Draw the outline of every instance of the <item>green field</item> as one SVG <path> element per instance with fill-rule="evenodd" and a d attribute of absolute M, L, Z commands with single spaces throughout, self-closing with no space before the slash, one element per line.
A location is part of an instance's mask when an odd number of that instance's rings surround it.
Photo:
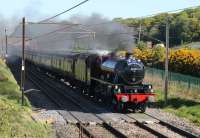
<path fill-rule="evenodd" d="M 177 46 L 173 47 L 173 49 L 177 49 L 185 47 L 187 47 L 196 49 L 200 49 L 200 42 L 191 42 L 193 43 L 189 43 Z"/>
<path fill-rule="evenodd" d="M 31 118 L 32 111 L 31 110 L 31 106 L 28 101 L 26 97 L 25 102 L 25 106 L 21 107 L 21 93 L 17 84 L 9 69 L 1 59 L 0 60 L 0 137 L 7 138 L 14 138 L 12 137 L 19 138 L 30 138 L 28 137 L 35 138 L 49 138 L 52 133 L 51 127 L 49 125 L 37 123 Z"/>
<path fill-rule="evenodd" d="M 167 103 L 168 103 L 165 107 L 164 102 L 164 96 L 163 91 L 157 90 L 155 90 L 157 95 L 158 105 L 161 108 L 165 111 L 173 113 L 178 116 L 181 117 L 187 118 L 188 119 L 192 122 L 200 126 L 200 103 L 195 101 L 182 98 L 177 97 L 179 96 L 174 96 L 171 94 L 169 95 Z"/>
<path fill-rule="evenodd" d="M 190 76 L 186 76 L 179 74 L 173 74 L 174 76 L 170 78 L 169 85 L 168 104 L 164 106 L 164 101 L 163 82 L 162 72 L 163 71 L 154 69 L 148 68 L 147 69 L 146 74 L 145 81 L 153 84 L 155 91 L 157 95 L 158 105 L 161 108 L 165 111 L 173 113 L 180 117 L 183 117 L 188 119 L 192 122 L 200 126 L 200 96 L 199 83 L 196 82 L 198 81 L 193 81 L 196 83 L 192 84 L 192 81 L 190 81 L 189 86 L 188 88 L 188 82 L 183 80 L 187 77 L 186 81 L 189 78 L 194 80 L 196 78 L 191 78 Z"/>

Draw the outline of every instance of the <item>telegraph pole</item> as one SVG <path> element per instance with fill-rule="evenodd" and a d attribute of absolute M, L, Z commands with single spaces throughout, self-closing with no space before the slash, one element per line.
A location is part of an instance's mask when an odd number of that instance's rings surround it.
<path fill-rule="evenodd" d="M 24 53 L 25 43 L 25 16 L 22 20 L 22 58 L 21 73 L 21 84 L 22 98 L 22 107 L 24 104 L 24 91 L 25 77 L 25 57 Z"/>
<path fill-rule="evenodd" d="M 165 82 L 164 89 L 164 93 L 165 97 L 164 95 L 165 105 L 167 105 L 168 93 L 168 68 L 169 58 L 168 60 L 169 56 L 169 20 L 167 17 L 166 24 L 166 52 L 165 67 Z"/>
<path fill-rule="evenodd" d="M 5 58 L 7 58 L 8 54 L 8 48 L 7 43 L 8 45 L 7 40 L 7 29 L 5 27 L 5 44 L 6 48 L 5 46 L 6 51 L 4 52 L 6 52 L 5 55 L 6 53 Z"/>
<path fill-rule="evenodd" d="M 4 60 L 4 51 L 3 44 L 4 46 L 3 42 L 4 44 L 3 39 L 3 34 L 1 34 L 1 55 Z"/>
<path fill-rule="evenodd" d="M 141 38 L 141 27 L 142 29 L 141 24 L 141 19 L 140 21 L 139 32 L 138 36 L 139 34 L 138 38 L 138 42 L 140 42 Z"/>

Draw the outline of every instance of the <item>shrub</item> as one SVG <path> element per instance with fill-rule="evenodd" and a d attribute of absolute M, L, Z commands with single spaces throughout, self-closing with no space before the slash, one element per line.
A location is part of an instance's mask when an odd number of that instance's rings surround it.
<path fill-rule="evenodd" d="M 193 49 L 184 48 L 176 50 L 170 49 L 169 58 L 169 69 L 174 72 L 178 72 L 180 73 L 193 75 L 198 76 L 200 76 L 200 50 L 194 49 Z M 161 47 L 156 47 L 152 49 L 150 48 L 141 49 L 137 48 L 133 50 L 134 56 L 137 58 L 141 59 L 144 63 L 144 64 L 154 66 L 161 68 L 164 68 L 165 58 L 165 48 Z"/>

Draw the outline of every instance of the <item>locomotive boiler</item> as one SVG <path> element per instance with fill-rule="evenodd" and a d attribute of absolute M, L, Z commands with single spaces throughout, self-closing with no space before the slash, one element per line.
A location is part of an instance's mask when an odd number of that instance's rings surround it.
<path fill-rule="evenodd" d="M 109 73 L 115 74 L 113 82 L 116 83 L 120 83 L 130 85 L 138 84 L 142 83 L 142 82 L 144 78 L 144 67 L 143 63 L 139 60 L 134 59 L 136 58 L 130 57 L 126 59 L 113 59 L 107 60 L 101 64 L 101 69 L 106 72 Z"/>

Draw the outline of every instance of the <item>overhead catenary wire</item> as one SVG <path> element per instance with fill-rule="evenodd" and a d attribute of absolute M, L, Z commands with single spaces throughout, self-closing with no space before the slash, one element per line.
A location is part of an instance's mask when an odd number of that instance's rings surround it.
<path fill-rule="evenodd" d="M 40 23 L 48 21 L 61 15 L 68 12 L 77 7 L 89 1 L 90 0 L 85 0 L 76 5 L 64 11 L 53 16 L 43 20 L 42 20 L 37 23 Z"/>
<path fill-rule="evenodd" d="M 101 34 L 95 34 L 96 37 L 105 37 L 103 36 L 107 37 L 106 36 L 116 35 L 120 35 L 133 34 L 133 32 L 124 32 L 122 33 L 115 33 Z M 74 37 L 76 38 L 65 38 L 65 40 L 70 40 L 79 39 L 79 37 Z M 27 41 L 35 39 L 42 37 L 43 36 L 38 37 L 40 36 L 36 36 L 36 37 L 31 38 L 33 39 L 27 39 Z M 69 34 L 73 34 L 77 33 L 77 34 L 81 33 L 82 35 L 82 32 L 69 32 Z M 83 33 L 86 34 L 92 34 L 89 32 L 85 32 L 87 33 Z M 68 33 L 67 31 L 66 33 Z M 89 35 L 88 37 L 90 37 Z M 47 41 L 49 41 L 48 39 Z"/>
<path fill-rule="evenodd" d="M 28 39 L 24 40 L 27 41 L 34 39 L 41 37 L 50 35 L 59 31 L 63 31 L 62 30 L 78 25 L 77 24 L 73 24 L 73 26 L 67 26 L 54 30 L 50 32 L 39 35 L 31 38 L 31 39 L 29 37 L 25 37 L 30 39 Z M 21 40 L 14 42 L 13 44 L 21 42 Z M 19 38 L 21 38 L 20 36 Z"/>
<path fill-rule="evenodd" d="M 70 11 L 75 8 L 89 1 L 90 0 L 86 0 L 84 1 L 83 1 L 76 5 L 72 7 L 71 8 L 64 11 L 60 13 L 46 19 L 42 20 L 36 23 L 39 24 L 57 24 L 55 23 L 43 23 L 57 17 L 65 13 Z M 60 28 L 60 29 L 47 33 L 36 37 L 29 39 L 24 40 L 27 41 L 34 39 L 38 37 L 40 37 L 44 35 L 49 35 L 58 31 L 65 29 L 66 28 Z M 74 25 L 74 24 L 73 24 L 66 23 L 66 24 L 63 25 Z M 32 22 L 31 22 L 28 24 L 37 24 Z M 19 28 L 17 27 L 14 32 L 17 32 L 15 31 Z M 19 41 L 14 42 L 17 43 L 19 43 Z M 75 26 L 76 25 L 77 25 L 76 23 Z"/>
<path fill-rule="evenodd" d="M 47 25 L 51 24 L 56 25 L 73 25 L 74 23 L 60 22 L 40 22 L 42 23 L 38 22 L 26 22 L 26 24 L 35 25 L 35 24 L 42 25 Z"/>
<path fill-rule="evenodd" d="M 46 19 L 42 20 L 36 23 L 39 24 L 58 24 L 56 23 L 43 23 L 57 17 L 65 13 L 70 11 L 75 8 L 89 1 L 90 0 L 87 0 L 83 1 L 72 7 L 64 11 L 53 16 Z M 37 24 L 32 22 L 31 22 L 28 24 Z M 20 27 L 17 27 L 14 32 L 16 32 L 16 30 Z M 64 25 L 68 25 L 70 24 L 66 24 Z M 15 42 L 15 43 L 19 43 L 17 42 L 19 41 Z M 26 41 L 28 41 L 27 39 Z"/>
<path fill-rule="evenodd" d="M 25 40 L 26 42 L 31 40 L 39 38 L 53 34 L 55 34 L 55 33 L 64 29 L 68 29 L 67 28 L 72 26 L 66 26 L 68 27 L 60 28 L 58 29 L 44 34 L 30 38 L 29 38 Z M 104 33 L 106 34 L 101 34 L 95 33 L 95 37 L 103 37 L 115 35 L 134 35 L 134 32 L 124 32 L 120 33 L 106 33 L 108 34 Z M 164 43 L 163 41 L 145 34 L 140 34 L 154 40 L 158 42 Z M 64 39 L 67 40 L 75 40 L 71 38 L 69 39 Z M 137 37 L 133 36 L 131 37 L 138 39 Z M 91 32 L 86 32 L 89 33 L 93 33 Z M 20 42 L 22 41 L 17 41 Z M 76 33 L 75 31 L 74 33 Z"/>
<path fill-rule="evenodd" d="M 127 35 L 125 34 L 129 35 L 135 33 L 133 32 L 125 32 L 121 33 L 111 33 L 105 34 L 107 33 L 103 34 L 96 34 L 98 35 L 94 37 L 104 37 L 114 35 Z M 44 36 L 48 36 L 46 34 L 42 34 L 42 35 L 30 38 L 25 39 L 25 42 L 30 41 L 35 39 L 40 38 Z M 78 36 L 80 37 L 70 38 L 65 38 L 65 40 L 69 40 L 82 39 L 82 37 Z M 84 38 L 92 37 L 90 35 L 87 37 L 88 36 L 84 36 Z M 55 32 L 53 31 L 54 32 L 49 32 L 48 35 L 52 34 Z M 9 45 L 17 44 L 16 43 L 16 42 L 14 43 L 11 44 L 10 42 Z M 136 37 L 132 36 L 132 37 L 138 39 Z M 55 41 L 55 39 L 51 40 L 53 41 Z M 18 43 L 20 42 L 22 41 L 18 41 Z M 50 40 L 48 40 L 46 41 L 50 41 Z"/>
<path fill-rule="evenodd" d="M 30 38 L 28 38 L 25 40 L 26 42 L 31 40 L 46 36 L 53 34 L 54 34 L 59 31 L 63 31 L 61 30 L 66 29 L 74 26 L 78 26 L 80 24 L 73 24 L 73 26 L 66 26 L 55 30 L 41 35 Z M 121 33 L 117 33 L 103 34 L 97 34 L 99 33 L 95 34 L 96 36 L 97 37 L 101 37 L 99 36 L 103 37 L 104 35 L 104 37 L 112 35 L 123 35 L 128 34 L 132 34 L 135 32 L 125 32 Z M 142 35 L 154 40 L 158 42 L 165 43 L 163 41 L 153 37 L 146 35 L 147 34 L 142 34 Z M 22 41 L 18 41 L 13 43 L 13 44 L 17 43 L 18 42 L 18 43 Z M 75 40 L 71 38 L 69 39 L 65 39 L 68 40 Z M 133 38 L 137 39 L 135 36 Z M 9 45 L 11 45 L 10 43 Z"/>
<path fill-rule="evenodd" d="M 62 14 L 63 14 L 71 9 L 75 8 L 84 3 L 88 1 L 89 0 L 86 0 L 73 7 L 65 11 L 47 19 L 45 19 L 36 23 L 32 22 L 26 22 L 29 24 L 56 24 L 71 25 L 68 23 L 65 24 L 61 23 L 54 23 L 50 22 L 50 23 L 44 21 L 46 21 L 50 20 L 50 18 L 52 18 L 52 19 Z M 108 21 L 106 22 L 99 23 L 93 24 L 84 24 L 86 25 L 82 24 L 75 24 L 77 25 L 81 25 L 85 27 L 95 26 L 100 25 L 113 23 L 117 23 L 113 21 Z M 193 9 L 198 7 L 200 6 L 194 6 L 192 7 L 183 8 L 175 10 L 174 10 L 163 12 L 164 13 L 176 12 L 178 11 L 190 9 L 194 8 Z M 140 17 L 134 17 L 137 18 L 141 18 L 139 19 L 147 17 L 154 16 L 161 14 L 163 13 L 155 13 L 157 14 L 152 14 Z M 137 27 L 137 25 L 133 25 L 135 26 L 130 26 L 133 27 Z M 159 25 L 154 25 L 154 27 L 156 27 Z M 144 27 L 146 26 L 141 26 Z M 165 26 L 164 24 L 163 26 Z"/>
<path fill-rule="evenodd" d="M 61 31 L 68 28 L 76 26 L 79 26 L 81 24 L 71 24 L 67 23 L 62 25 L 66 26 L 61 28 L 60 28 L 50 32 L 39 35 L 34 37 L 30 39 L 26 39 L 25 41 L 27 41 L 41 37 L 50 35 L 59 31 Z M 83 28 L 79 28 L 81 29 L 79 30 L 90 31 L 92 30 L 88 30 L 87 28 L 87 30 Z M 21 40 L 17 41 L 15 41 L 15 42 L 11 44 L 13 44 L 21 42 Z M 34 24 L 36 23 L 30 22 L 30 24 Z M 95 32 L 90 32 L 93 33 Z M 20 38 L 22 37 L 17 37 Z M 42 22 L 41 24 L 43 24 Z M 19 28 L 18 26 L 17 28 Z M 30 26 L 29 29 L 30 30 Z M 15 30 L 17 30 L 16 28 Z M 30 31 L 28 32 L 30 33 Z M 16 36 L 15 38 L 17 38 Z M 29 22 L 28 23 L 29 25 Z"/>
<path fill-rule="evenodd" d="M 132 19 L 143 19 L 149 17 L 155 16 L 166 13 L 174 13 L 180 11 L 192 9 L 200 7 L 199 5 L 197 6 L 193 6 L 179 9 L 175 10 L 172 10 L 160 13 L 145 15 L 146 16 L 135 17 Z M 96 26 L 107 24 L 118 23 L 114 21 L 108 21 L 106 22 L 99 23 L 93 24 L 84 24 L 86 25 L 82 24 L 87 27 Z M 161 24 L 159 23 L 156 25 L 155 24 L 155 28 L 157 26 L 161 26 L 159 25 L 158 24 Z M 133 25 L 135 26 L 130 26 L 133 27 L 138 27 L 138 25 Z M 141 27 L 145 27 L 147 26 L 143 26 Z M 164 25 L 163 25 L 162 26 L 166 26 Z"/>
<path fill-rule="evenodd" d="M 46 19 L 42 20 L 38 22 L 29 22 L 27 23 L 34 24 L 61 24 L 63 23 L 48 22 L 44 22 L 50 20 L 67 12 L 83 4 L 88 1 L 90 0 L 86 0 L 80 3 L 65 11 L 53 16 Z M 161 14 L 168 13 L 174 13 L 180 11 L 192 9 L 200 7 L 199 4 L 198 6 L 194 6 L 183 8 L 178 9 L 174 10 L 167 11 L 159 13 L 151 14 L 143 16 L 135 17 L 133 18 L 138 19 L 136 18 L 140 19 L 148 17 L 156 16 Z M 115 23 L 114 21 L 109 21 L 100 23 L 92 24 L 87 24 L 84 26 L 93 26 L 100 25 L 104 24 Z"/>
<path fill-rule="evenodd" d="M 140 35 L 142 35 L 149 38 L 150 39 L 154 40 L 161 43 L 165 43 L 165 42 L 161 40 L 151 36 L 143 34 Z"/>
<path fill-rule="evenodd" d="M 155 16 L 166 13 L 175 13 L 180 11 L 192 9 L 200 7 L 200 5 L 196 6 L 194 6 L 182 8 L 174 10 L 172 10 L 164 12 L 154 14 L 144 15 L 146 16 L 136 17 L 139 18 L 143 18 Z"/>
<path fill-rule="evenodd" d="M 106 24 L 117 23 L 113 21 L 109 21 L 107 22 L 98 23 L 94 24 L 90 24 L 83 25 L 81 26 L 88 27 L 102 25 Z M 193 8 L 198 7 L 200 6 L 194 6 L 192 7 L 184 8 L 176 10 L 173 10 L 165 12 L 164 13 L 175 12 L 179 11 Z M 41 22 L 35 23 L 31 22 L 33 23 L 30 22 L 30 24 L 64 24 L 62 23 L 49 23 Z M 155 16 L 163 13 L 157 13 L 158 14 L 153 14 L 140 17 L 139 16 L 140 20 L 142 18 L 154 16 Z M 156 38 L 146 35 L 142 34 L 142 35 L 150 38 L 159 42 L 163 42 L 162 43 L 164 42 Z M 47 34 L 47 35 L 53 33 L 55 33 L 60 30 L 55 30 L 55 31 L 48 33 Z M 160 22 L 158 26 L 158 24 L 153 26 L 153 27 L 157 27 L 161 26 L 160 24 Z M 137 25 L 133 25 L 135 26 L 130 26 L 133 27 L 137 27 Z M 79 4 L 75 6 L 74 7 L 74 8 L 78 6 L 79 5 L 81 5 Z M 147 27 L 145 26 L 140 26 L 143 27 Z M 164 25 L 163 25 L 162 26 L 166 26 Z M 137 16 L 136 18 L 138 18 Z M 43 21 L 45 21 L 44 19 Z M 80 23 L 79 25 L 81 25 Z M 40 37 L 39 35 L 38 37 Z M 60 14 L 61 16 L 61 13 Z M 59 14 L 58 15 L 59 17 Z"/>
<path fill-rule="evenodd" d="M 97 36 L 97 38 L 100 37 L 105 37 L 115 35 L 130 35 L 134 33 L 135 32 L 124 32 L 122 33 L 111 33 L 105 34 L 107 33 L 103 34 L 97 34 L 96 38 Z M 85 37 L 81 37 L 69 38 L 62 38 L 62 39 L 67 40 L 74 40 L 75 41 L 79 39 L 82 39 L 87 38 L 92 36 L 83 36 Z M 56 40 L 57 38 L 54 39 L 45 41 L 45 39 L 41 41 L 43 42 L 40 43 L 46 43 L 44 42 L 52 43 L 56 43 L 57 41 L 61 41 L 61 39 L 58 40 Z M 137 39 L 139 38 L 135 36 L 134 36 L 131 37 Z M 121 40 L 124 41 L 131 41 L 129 40 Z"/>
<path fill-rule="evenodd" d="M 88 1 L 89 0 L 85 0 L 87 1 L 84 1 L 75 6 L 63 12 L 51 17 L 47 19 L 45 19 L 36 23 L 32 22 L 28 22 L 31 24 L 61 24 L 63 23 L 47 23 L 46 21 L 50 20 L 50 18 L 52 19 L 60 15 L 65 13 L 66 12 L 67 12 L 71 9 L 71 10 Z M 184 10 L 193 9 L 198 7 L 200 6 L 192 6 L 194 7 L 190 7 L 174 10 L 168 11 L 160 13 L 147 15 L 146 16 L 136 17 L 134 18 L 139 18 L 141 19 L 147 17 L 155 16 L 163 13 L 170 13 Z M 113 21 L 109 21 L 107 22 L 98 23 L 94 24 L 89 24 L 83 25 L 81 26 L 88 27 L 100 25 L 106 24 L 117 23 Z M 56 30 L 52 32 L 47 33 L 47 34 L 56 33 L 54 32 L 61 30 L 59 29 L 57 30 Z M 133 26 L 131 27 L 137 27 L 137 25 Z M 32 39 L 30 39 L 25 40 L 28 41 Z M 68 23 L 66 24 L 63 25 L 69 25 Z M 156 27 L 157 27 L 157 25 L 153 26 Z M 15 42 L 18 43 L 18 42 L 19 41 Z M 144 27 L 146 26 L 141 26 Z M 155 39 L 156 41 L 156 38 L 154 38 Z M 157 39 L 158 40 L 159 42 L 159 39 Z M 143 33 L 142 35 L 144 35 Z M 38 37 L 40 37 L 39 35 Z M 160 42 L 162 42 L 161 40 Z"/>

